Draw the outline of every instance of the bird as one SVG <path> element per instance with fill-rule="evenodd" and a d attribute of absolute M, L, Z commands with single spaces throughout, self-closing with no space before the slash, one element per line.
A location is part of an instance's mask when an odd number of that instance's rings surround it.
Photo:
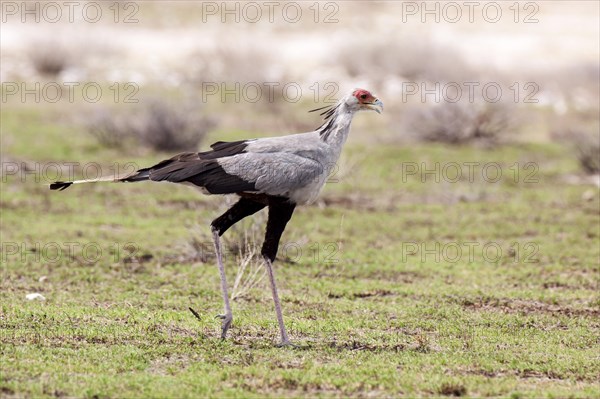
<path fill-rule="evenodd" d="M 220 195 L 234 194 L 239 198 L 229 209 L 212 221 L 210 225 L 220 279 L 225 314 L 217 316 L 221 319 L 221 338 L 225 339 L 233 320 L 222 253 L 220 238 L 231 226 L 266 207 L 268 211 L 265 236 L 261 251 L 269 280 L 280 334 L 279 346 L 293 346 L 286 331 L 273 268 L 281 237 L 297 206 L 310 204 L 317 199 L 347 140 L 354 114 L 361 111 L 383 112 L 383 102 L 365 89 L 354 89 L 335 103 L 308 112 L 320 112 L 325 120 L 317 129 L 311 132 L 272 137 L 225 142 L 219 141 L 211 145 L 211 150 L 200 152 L 184 152 L 150 167 L 140 169 L 123 177 L 111 177 L 64 182 L 58 181 L 50 184 L 50 190 L 64 190 L 74 184 L 102 181 L 123 182 L 161 181 L 187 184 L 200 188 L 205 194 Z"/>

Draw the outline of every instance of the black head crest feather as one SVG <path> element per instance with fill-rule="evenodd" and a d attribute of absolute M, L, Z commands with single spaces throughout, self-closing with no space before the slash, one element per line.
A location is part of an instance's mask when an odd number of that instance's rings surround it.
<path fill-rule="evenodd" d="M 322 116 L 325 115 L 325 120 L 327 120 L 333 116 L 333 115 L 340 105 L 338 102 L 337 104 L 329 105 L 311 110 L 308 112 L 315 112 L 325 110 L 319 114 Z"/>
<path fill-rule="evenodd" d="M 324 122 L 318 129 L 320 136 L 326 139 L 331 132 L 331 130 L 333 127 L 333 117 L 336 112 L 340 106 L 340 103 L 329 105 L 308 111 L 311 112 L 323 111 L 319 114 L 324 117 Z"/>

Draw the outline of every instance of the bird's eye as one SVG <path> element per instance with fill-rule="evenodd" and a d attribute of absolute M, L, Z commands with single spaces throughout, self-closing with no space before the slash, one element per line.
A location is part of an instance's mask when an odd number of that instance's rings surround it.
<path fill-rule="evenodd" d="M 367 98 L 367 94 L 363 94 L 359 97 L 364 100 L 365 99 Z"/>

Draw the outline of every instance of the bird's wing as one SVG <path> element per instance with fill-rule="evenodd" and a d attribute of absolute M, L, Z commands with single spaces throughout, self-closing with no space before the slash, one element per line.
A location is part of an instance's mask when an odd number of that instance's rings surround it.
<path fill-rule="evenodd" d="M 151 181 L 167 181 L 177 183 L 190 183 L 200 187 L 204 187 L 210 194 L 226 194 L 247 191 L 255 191 L 254 183 L 243 180 L 234 175 L 229 174 L 224 171 L 217 159 L 208 158 L 202 159 L 199 153 L 184 153 L 164 161 L 146 170 Z"/>
<path fill-rule="evenodd" d="M 217 160 L 227 174 L 253 184 L 256 192 L 274 196 L 288 196 L 292 192 L 322 180 L 327 166 L 315 159 L 309 158 L 303 155 L 281 152 L 272 152 L 268 153 L 246 153 Z"/>
<path fill-rule="evenodd" d="M 244 140 L 229 142 L 220 141 L 216 142 L 211 145 L 212 150 L 201 152 L 197 154 L 200 159 L 214 159 L 231 156 L 245 152 L 248 145 L 256 141 L 256 139 L 249 140 Z"/>
<path fill-rule="evenodd" d="M 212 150 L 198 153 L 191 152 L 179 154 L 152 167 L 140 170 L 137 174 L 154 181 L 166 181 L 178 183 L 187 182 L 206 189 L 210 194 L 223 194 L 245 192 L 256 192 L 271 195 L 285 195 L 291 191 L 305 186 L 321 176 L 325 167 L 320 160 L 324 158 L 325 150 L 324 144 L 318 140 L 318 135 L 311 133 L 288 136 L 229 142 L 218 142 L 211 145 Z M 130 177 L 130 181 L 135 181 Z"/>

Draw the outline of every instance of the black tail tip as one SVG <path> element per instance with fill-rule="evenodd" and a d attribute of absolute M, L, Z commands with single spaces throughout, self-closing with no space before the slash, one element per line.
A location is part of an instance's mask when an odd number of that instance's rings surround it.
<path fill-rule="evenodd" d="M 50 184 L 50 190 L 57 190 L 61 191 L 64 190 L 73 184 L 72 182 L 55 182 Z"/>

